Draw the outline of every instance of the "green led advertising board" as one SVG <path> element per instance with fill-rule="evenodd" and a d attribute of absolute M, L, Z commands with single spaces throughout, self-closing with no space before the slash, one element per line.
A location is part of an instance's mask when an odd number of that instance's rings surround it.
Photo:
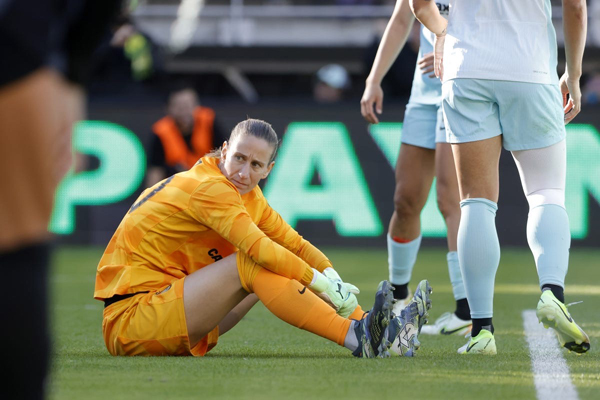
<path fill-rule="evenodd" d="M 274 168 L 264 191 L 269 203 L 290 225 L 295 226 L 299 219 L 320 219 L 333 220 L 337 231 L 342 236 L 378 236 L 383 232 L 383 228 L 352 145 L 349 134 L 344 124 L 337 122 L 294 122 L 289 125 Z M 310 184 L 316 173 L 320 179 L 320 185 Z"/>
<path fill-rule="evenodd" d="M 146 162 L 145 152 L 139 140 L 135 134 L 121 125 L 99 121 L 82 121 L 74 126 L 73 137 L 74 150 L 83 154 L 94 156 L 99 159 L 99 167 L 94 170 L 75 173 L 71 170 L 59 185 L 55 198 L 55 204 L 49 228 L 52 232 L 62 234 L 69 234 L 73 232 L 75 227 L 75 207 L 79 205 L 105 205 L 121 201 L 130 196 L 140 185 L 145 174 Z"/>
<path fill-rule="evenodd" d="M 338 234 L 343 237 L 375 237 L 383 234 L 389 216 L 382 216 L 376 207 L 346 125 L 340 122 L 293 122 L 288 125 L 275 166 L 264 189 L 265 194 L 271 205 L 294 227 L 301 220 L 321 220 L 332 221 Z M 99 121 L 83 121 L 76 125 L 73 134 L 74 150 L 97 157 L 100 162 L 96 170 L 68 174 L 58 187 L 50 230 L 56 233 L 71 234 L 76 225 L 75 206 L 108 205 L 122 201 L 138 190 L 145 174 L 145 155 L 143 147 L 135 134 L 121 125 Z M 569 124 L 567 128 L 568 156 L 566 204 L 570 219 L 572 238 L 583 239 L 588 236 L 590 196 L 600 201 L 600 134 L 594 126 L 585 124 Z M 381 123 L 369 127 L 369 133 L 380 152 L 372 157 L 385 157 L 388 168 L 394 168 L 400 146 L 402 123 Z M 422 232 L 424 237 L 444 237 L 445 225 L 436 205 L 435 190 L 432 190 L 422 214 Z"/>

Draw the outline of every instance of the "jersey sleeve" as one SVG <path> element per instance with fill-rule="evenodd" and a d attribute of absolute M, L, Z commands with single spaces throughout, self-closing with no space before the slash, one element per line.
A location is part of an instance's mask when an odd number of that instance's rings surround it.
<path fill-rule="evenodd" d="M 247 255 L 254 261 L 263 267 L 275 273 L 298 281 L 306 286 L 312 281 L 313 271 L 307 263 L 268 237 L 253 221 L 246 209 L 239 194 L 233 185 L 228 182 L 218 181 L 204 182 L 193 194 L 190 201 L 190 209 L 197 221 L 212 229 Z"/>
<path fill-rule="evenodd" d="M 258 226 L 263 232 L 273 240 L 284 247 L 307 263 L 307 264 L 321 272 L 328 267 L 332 267 L 331 261 L 317 248 L 304 238 L 296 231 L 273 209 L 267 204 Z"/>

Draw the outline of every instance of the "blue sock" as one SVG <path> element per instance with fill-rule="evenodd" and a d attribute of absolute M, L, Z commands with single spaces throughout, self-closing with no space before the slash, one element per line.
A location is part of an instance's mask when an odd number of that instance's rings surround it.
<path fill-rule="evenodd" d="M 497 207 L 496 203 L 483 198 L 474 198 L 461 201 L 461 217 L 458 234 L 458 254 L 460 266 L 470 308 L 472 318 L 491 318 L 493 314 L 493 300 L 495 275 L 499 264 L 500 256 L 500 248 L 495 223 L 495 218 Z"/>
<path fill-rule="evenodd" d="M 455 300 L 466 299 L 467 295 L 465 290 L 461 272 L 460 268 L 460 264 L 458 258 L 458 253 L 455 251 L 447 253 L 447 257 L 448 269 L 453 293 Z"/>
<path fill-rule="evenodd" d="M 421 235 L 415 239 L 407 243 L 399 243 L 394 241 L 388 233 L 387 237 L 389 272 L 390 283 L 399 285 L 406 284 L 410 281 L 413 268 L 415 264 L 422 238 Z"/>
<path fill-rule="evenodd" d="M 569 252 L 571 238 L 570 233 L 569 222 L 566 210 L 560 206 L 552 204 L 545 204 L 532 208 L 529 213 L 527 225 L 527 237 L 529 245 L 534 256 L 539 277 L 540 287 L 545 284 L 556 285 L 564 288 L 564 283 L 568 268 Z"/>

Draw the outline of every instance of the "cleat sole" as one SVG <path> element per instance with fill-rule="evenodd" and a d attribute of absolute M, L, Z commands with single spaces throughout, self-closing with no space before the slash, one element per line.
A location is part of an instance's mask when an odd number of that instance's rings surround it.
<path fill-rule="evenodd" d="M 546 329 L 551 328 L 555 330 L 560 345 L 565 348 L 580 355 L 587 352 L 590 348 L 589 338 L 587 336 L 575 322 L 568 323 L 564 317 L 561 320 L 561 315 L 556 314 L 563 311 L 550 305 L 549 305 L 545 305 L 538 308 L 536 313 L 540 321 Z M 581 339 L 582 335 L 585 339 Z"/>

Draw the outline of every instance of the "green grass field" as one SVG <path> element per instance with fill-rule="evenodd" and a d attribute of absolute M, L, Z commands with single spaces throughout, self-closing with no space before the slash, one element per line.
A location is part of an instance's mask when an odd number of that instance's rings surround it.
<path fill-rule="evenodd" d="M 61 248 L 55 253 L 51 277 L 52 299 L 51 304 L 54 350 L 49 389 L 51 399 L 235 399 L 311 399 L 315 398 L 340 399 L 358 398 L 367 399 L 407 398 L 416 399 L 535 399 L 536 394 L 528 349 L 523 330 L 522 310 L 535 308 L 539 295 L 536 272 L 532 257 L 527 249 L 503 249 L 500 267 L 496 278 L 495 323 L 498 355 L 494 357 L 458 356 L 455 350 L 466 342 L 462 337 L 421 336 L 422 347 L 415 358 L 354 359 L 349 351 L 321 338 L 287 325 L 272 315 L 259 303 L 240 324 L 221 338 L 217 347 L 204 358 L 184 357 L 127 358 L 110 356 L 105 348 L 101 333 L 102 303 L 92 299 L 96 265 L 103 248 Z M 566 302 L 585 301 L 570 309 L 574 318 L 590 336 L 592 350 L 583 356 L 565 352 L 565 357 L 580 399 L 597 399 L 600 387 L 600 251 L 573 249 L 567 279 Z M 359 300 L 365 309 L 370 308 L 377 283 L 387 277 L 387 255 L 384 249 L 338 249 L 324 249 L 345 280 L 362 288 Z M 433 286 L 431 320 L 452 308 L 453 300 L 443 249 L 421 250 L 413 276 L 413 284 L 426 277 Z"/>

